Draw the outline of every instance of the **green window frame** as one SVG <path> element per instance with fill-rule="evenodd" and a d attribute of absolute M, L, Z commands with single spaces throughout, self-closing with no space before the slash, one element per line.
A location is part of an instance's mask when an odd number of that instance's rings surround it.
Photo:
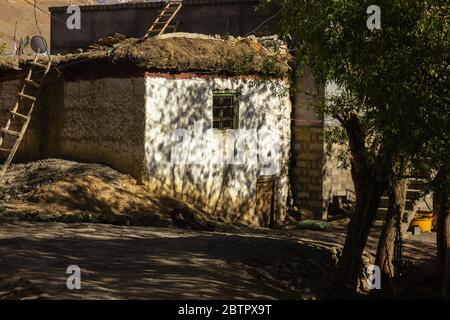
<path fill-rule="evenodd" d="M 239 126 L 238 121 L 238 115 L 239 111 L 238 106 L 238 95 L 236 92 L 228 91 L 216 91 L 213 95 L 213 128 L 221 130 L 232 129 L 238 129 Z"/>

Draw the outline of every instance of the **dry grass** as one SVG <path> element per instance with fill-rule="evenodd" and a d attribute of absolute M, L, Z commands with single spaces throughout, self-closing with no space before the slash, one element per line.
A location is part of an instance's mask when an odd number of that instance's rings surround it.
<path fill-rule="evenodd" d="M 265 45 L 254 39 L 242 39 L 230 40 L 178 37 L 169 38 L 153 38 L 142 41 L 135 39 L 128 39 L 124 41 L 117 48 L 107 48 L 80 53 L 53 57 L 54 66 L 63 66 L 80 65 L 80 63 L 102 63 L 113 66 L 122 65 L 130 65 L 147 70 L 177 72 L 202 72 L 236 74 L 261 75 L 273 77 L 283 77 L 288 73 L 289 69 L 288 63 L 289 59 L 288 55 Z M 20 58 L 0 57 L 0 70 L 23 69 L 31 58 L 26 56 Z"/>

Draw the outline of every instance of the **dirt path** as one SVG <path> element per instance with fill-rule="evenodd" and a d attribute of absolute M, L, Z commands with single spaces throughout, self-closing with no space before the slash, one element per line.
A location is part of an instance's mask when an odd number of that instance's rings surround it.
<path fill-rule="evenodd" d="M 54 159 L 47 160 L 12 166 L 5 177 L 7 183 L 0 187 L 0 299 L 46 298 L 53 299 L 75 298 L 80 299 L 322 299 L 328 297 L 341 245 L 344 241 L 348 219 L 332 221 L 330 232 L 291 229 L 295 224 L 280 230 L 252 229 L 217 219 L 172 198 L 155 196 L 137 184 L 135 180 L 108 167 Z M 407 294 L 420 295 L 423 288 L 430 293 L 435 252 L 433 235 L 405 239 L 404 258 L 411 268 L 405 280 L 408 288 Z M 71 265 L 79 265 L 82 273 L 82 290 L 72 291 L 66 288 L 66 268 Z M 367 250 L 374 255 L 382 224 L 377 224 L 369 238 Z M 365 264 L 373 264 L 372 256 L 368 254 L 363 258 Z M 367 283 L 361 278 L 360 285 Z M 68 224 L 60 222 L 78 222 Z"/>
<path fill-rule="evenodd" d="M 36 223 L 17 221 L 0 221 L 0 298 L 97 299 L 308 299 L 317 296 L 314 288 L 327 286 L 324 264 L 330 264 L 329 260 L 324 260 L 330 249 L 343 240 L 343 229 L 325 233 L 308 231 L 245 233 L 233 234 L 190 231 L 173 228 L 159 228 L 127 227 L 97 224 Z M 430 260 L 432 256 L 432 245 L 425 243 L 421 244 L 408 240 L 406 246 L 407 259 Z M 69 291 L 66 286 L 66 268 L 70 265 L 77 265 L 81 268 L 82 290 Z M 301 279 L 316 281 L 314 286 L 298 283 L 294 286 L 287 280 L 293 276 L 289 267 L 295 267 L 303 272 Z M 374 237 L 369 243 L 369 247 L 374 247 Z"/>
<path fill-rule="evenodd" d="M 1 273 L 5 278 L 20 277 L 31 282 L 33 286 L 43 293 L 40 297 L 55 299 L 77 298 L 82 299 L 213 299 L 293 299 L 299 297 L 295 292 L 284 287 L 271 275 L 260 267 L 273 263 L 277 257 L 288 258 L 298 250 L 293 241 L 252 236 L 185 232 L 179 230 L 131 227 L 119 227 L 110 225 L 37 223 L 18 222 L 3 224 L 0 229 L 0 257 Z M 66 267 L 74 264 L 80 266 L 82 273 L 82 290 L 72 292 L 66 288 Z"/>

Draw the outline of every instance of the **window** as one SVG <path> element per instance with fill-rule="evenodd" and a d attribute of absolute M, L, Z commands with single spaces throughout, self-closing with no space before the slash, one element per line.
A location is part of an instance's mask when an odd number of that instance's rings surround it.
<path fill-rule="evenodd" d="M 213 128 L 218 129 L 238 129 L 238 114 L 237 95 L 235 92 L 225 91 L 223 92 L 215 92 L 213 98 Z"/>

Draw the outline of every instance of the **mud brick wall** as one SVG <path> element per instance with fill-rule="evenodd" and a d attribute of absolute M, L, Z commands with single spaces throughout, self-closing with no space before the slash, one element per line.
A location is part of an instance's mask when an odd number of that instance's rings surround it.
<path fill-rule="evenodd" d="M 22 87 L 23 81 L 19 79 L 9 79 L 4 81 L 0 81 L 0 127 L 4 127 L 10 116 L 10 109 L 11 111 L 17 102 L 18 94 Z M 22 141 L 15 160 L 32 159 L 36 158 L 39 146 L 39 121 L 33 118 Z M 5 141 L 1 148 L 11 149 L 16 139 L 8 135 L 5 135 Z M 16 131 L 20 131 L 22 122 L 20 120 L 15 120 L 9 128 Z M 0 155 L 0 159 L 5 159 L 7 155 L 3 151 Z M 35 107 L 35 114 L 39 113 L 38 106 Z"/>
<path fill-rule="evenodd" d="M 68 81 L 47 81 L 40 95 L 33 112 L 30 124 L 13 162 L 20 162 L 54 157 L 106 164 L 124 173 L 130 174 L 138 179 L 142 178 L 144 155 L 144 126 L 145 112 L 144 108 L 145 80 L 143 76 L 127 78 L 108 78 Z M 9 116 L 9 112 L 14 106 L 17 100 L 17 93 L 21 88 L 21 80 L 0 81 L 0 126 L 4 126 Z M 11 137 L 7 137 L 7 144 L 3 147 L 10 148 L 14 141 Z M 4 159 L 8 155 L 0 154 L 0 159 Z M 10 127 L 14 130 L 20 130 L 20 127 Z"/>
<path fill-rule="evenodd" d="M 50 141 L 54 141 L 56 146 L 56 155 L 61 155 L 77 160 L 107 164 L 122 172 L 130 174 L 140 180 L 142 176 L 144 157 L 144 133 L 145 117 L 144 106 L 145 82 L 143 77 L 121 78 L 108 77 L 94 80 L 84 80 L 72 81 L 64 83 L 64 105 L 60 105 L 60 115 L 52 123 L 60 124 L 58 131 Z"/>
<path fill-rule="evenodd" d="M 329 149 L 325 156 L 324 189 L 324 203 L 327 207 L 333 200 L 333 196 L 348 197 L 353 197 L 354 187 L 350 169 L 348 168 L 343 168 L 342 163 L 338 162 L 338 157 L 341 152 L 345 151 L 346 146 L 336 145 L 338 144 L 334 144 L 330 146 L 329 145 Z"/>
<path fill-rule="evenodd" d="M 319 126 L 295 126 L 295 135 L 294 156 L 292 184 L 292 189 L 295 205 L 300 209 L 312 211 L 316 218 L 320 219 L 324 218 L 324 197 L 323 192 L 324 170 L 324 153 L 323 128 Z"/>
<path fill-rule="evenodd" d="M 316 113 L 314 107 L 317 103 L 318 91 L 311 72 L 307 67 L 297 72 L 296 85 L 295 105 L 293 115 L 295 119 L 293 127 L 293 141 L 292 145 L 293 153 L 293 158 L 291 172 L 291 180 L 293 201 L 295 206 L 303 211 L 313 213 L 316 219 L 326 219 L 326 209 L 324 203 L 324 191 L 323 187 L 325 164 L 324 128 L 322 117 Z"/>

